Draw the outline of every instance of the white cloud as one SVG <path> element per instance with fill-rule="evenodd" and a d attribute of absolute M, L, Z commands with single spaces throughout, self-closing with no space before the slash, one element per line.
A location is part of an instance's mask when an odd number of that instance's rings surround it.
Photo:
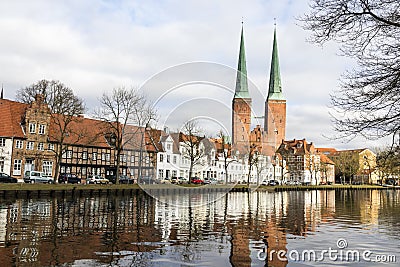
<path fill-rule="evenodd" d="M 288 137 L 305 138 L 318 144 L 342 146 L 338 141 L 327 141 L 322 135 L 330 131 L 330 121 L 326 106 L 329 102 L 329 95 L 337 86 L 339 76 L 352 62 L 336 56 L 336 46 L 329 45 L 323 49 L 305 42 L 306 34 L 296 23 L 295 17 L 301 15 L 307 8 L 307 0 L 264 1 L 260 0 L 242 1 L 179 1 L 175 0 L 155 1 L 106 0 L 68 1 L 35 0 L 0 1 L 0 34 L 2 38 L 0 45 L 0 82 L 4 84 L 6 98 L 14 99 L 17 90 L 44 78 L 60 80 L 70 87 L 87 102 L 89 108 L 97 104 L 97 98 L 101 93 L 119 86 L 139 86 L 158 73 L 172 66 L 193 61 L 208 61 L 236 68 L 239 46 L 241 19 L 244 18 L 245 40 L 249 79 L 255 84 L 251 88 L 256 115 L 261 115 L 267 90 L 271 55 L 274 18 L 277 18 L 278 40 L 283 89 L 288 102 Z M 221 113 L 215 103 L 206 109 L 225 124 L 230 124 L 229 110 L 232 98 L 217 91 L 196 89 L 187 85 L 176 98 L 159 107 L 165 113 L 170 106 L 184 97 L 198 100 L 202 96 L 219 101 L 228 113 Z M 152 97 L 156 97 L 184 73 L 185 78 L 217 80 L 228 87 L 234 87 L 235 71 L 219 72 L 211 67 L 208 71 L 220 76 L 215 77 L 203 70 L 199 74 L 180 72 L 153 83 L 147 94 Z M 184 115 L 175 112 L 172 120 L 177 126 Z M 201 108 L 194 107 L 191 111 L 204 110 L 204 102 Z M 344 146 L 354 146 L 358 142 Z M 168 77 L 173 82 L 167 83 Z"/>

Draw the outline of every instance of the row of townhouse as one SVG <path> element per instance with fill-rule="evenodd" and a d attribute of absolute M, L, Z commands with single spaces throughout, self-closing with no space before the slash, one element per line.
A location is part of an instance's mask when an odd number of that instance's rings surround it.
<path fill-rule="evenodd" d="M 198 149 L 203 151 L 202 156 L 194 163 L 192 175 L 203 179 L 207 178 L 230 183 L 247 182 L 249 173 L 249 164 L 247 155 L 241 155 L 237 153 L 231 153 L 231 145 L 222 143 L 220 139 L 208 138 L 204 138 L 199 139 Z M 154 139 L 160 141 L 158 148 L 156 169 L 156 179 L 160 180 L 173 177 L 183 177 L 189 180 L 190 172 L 190 161 L 187 149 L 187 144 L 185 143 L 188 138 L 184 133 L 169 133 L 167 129 L 158 132 Z M 280 162 L 275 163 L 272 157 L 259 154 L 257 164 L 253 164 L 250 174 L 250 183 L 260 183 L 263 181 L 271 179 L 281 179 L 281 173 L 278 171 Z"/>
<path fill-rule="evenodd" d="M 62 148 L 59 144 L 60 136 L 58 125 L 60 115 L 51 113 L 42 96 L 38 95 L 31 105 L 5 99 L 0 99 L 0 171 L 22 180 L 25 172 L 33 170 L 42 171 L 47 175 L 54 176 L 56 172 L 56 156 L 59 151 L 63 151 L 61 159 L 59 173 L 73 173 L 84 179 L 94 174 L 106 176 L 116 175 L 116 153 L 112 136 L 108 133 L 105 123 L 98 120 L 77 116 L 70 125 Z M 128 126 L 126 131 L 131 132 L 134 137 L 130 142 L 126 142 L 124 149 L 120 156 L 120 173 L 135 178 L 140 176 L 156 178 L 160 180 L 169 177 L 182 177 L 189 178 L 190 161 L 187 155 L 185 143 L 185 135 L 181 133 L 170 133 L 167 129 L 161 130 L 132 126 Z M 242 182 L 247 182 L 249 173 L 249 162 L 246 156 L 231 152 L 231 147 L 227 144 L 222 147 L 221 140 L 199 137 L 200 143 L 199 148 L 204 151 L 202 158 L 197 161 L 193 168 L 193 175 L 202 178 L 210 178 L 231 183 Z M 260 154 L 250 173 L 250 182 L 255 183 L 271 179 L 280 179 L 279 161 L 274 161 L 272 157 Z M 224 154 L 229 151 L 226 169 Z"/>
<path fill-rule="evenodd" d="M 58 117 L 63 115 L 51 114 L 49 109 L 42 96 L 38 95 L 31 104 L 21 103 L 5 99 L 0 99 L 0 171 L 8 174 L 19 179 L 23 178 L 25 172 L 33 170 L 42 171 L 47 175 L 54 177 L 55 173 L 57 152 L 62 151 L 59 173 L 74 173 L 84 179 L 94 174 L 106 176 L 115 175 L 116 167 L 116 152 L 109 134 L 105 131 L 106 127 L 101 121 L 77 116 L 70 125 L 66 134 L 63 148 L 59 144 Z M 154 176 L 157 148 L 148 133 L 144 128 L 129 126 L 129 130 L 136 135 L 133 142 L 124 147 L 124 150 L 120 156 L 121 162 L 121 174 L 137 177 L 140 173 L 144 176 Z"/>
<path fill-rule="evenodd" d="M 306 139 L 298 140 L 294 139 L 292 140 L 283 140 L 277 151 L 278 156 L 283 163 L 284 168 L 282 168 L 283 176 L 283 181 L 286 182 L 295 181 L 307 184 L 335 183 L 335 166 L 334 162 L 316 148 L 313 143 L 307 143 Z"/>

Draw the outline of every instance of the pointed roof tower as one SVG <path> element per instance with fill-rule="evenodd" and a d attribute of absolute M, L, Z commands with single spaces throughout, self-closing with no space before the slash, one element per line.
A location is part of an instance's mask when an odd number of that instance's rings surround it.
<path fill-rule="evenodd" d="M 284 95 L 283 97 L 282 90 L 280 72 L 277 41 L 276 32 L 276 28 L 275 26 L 274 33 L 273 45 L 272 56 L 270 73 L 269 88 L 267 100 L 285 100 Z"/>
<path fill-rule="evenodd" d="M 245 53 L 244 38 L 243 27 L 243 23 L 242 21 L 241 38 L 239 56 L 238 62 L 237 73 L 236 85 L 234 98 L 250 98 L 250 96 L 248 90 L 247 73 L 246 60 Z"/>

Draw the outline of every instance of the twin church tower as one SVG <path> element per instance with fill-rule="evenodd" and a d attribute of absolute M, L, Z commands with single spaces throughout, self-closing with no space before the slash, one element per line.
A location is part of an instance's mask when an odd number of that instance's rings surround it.
<path fill-rule="evenodd" d="M 251 128 L 252 108 L 252 101 L 248 89 L 247 71 L 246 62 L 244 40 L 243 26 L 242 25 L 239 56 L 235 92 L 232 104 L 232 144 L 233 148 L 243 153 L 249 152 L 249 149 L 256 149 L 265 155 L 273 155 L 275 150 L 285 138 L 286 124 L 286 101 L 282 93 L 276 32 L 276 27 L 274 31 L 273 45 L 268 92 L 265 103 L 264 117 L 264 126 L 258 125 L 252 131 Z"/>

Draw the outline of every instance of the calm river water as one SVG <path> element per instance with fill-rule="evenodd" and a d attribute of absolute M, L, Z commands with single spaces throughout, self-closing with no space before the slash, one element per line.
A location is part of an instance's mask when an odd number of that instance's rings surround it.
<path fill-rule="evenodd" d="M 131 196 L 110 196 L 98 197 L 0 200 L 0 266 L 346 266 L 398 266 L 400 261 L 400 191 L 334 191 L 229 193 L 218 195 L 215 202 L 215 194 L 204 193 L 173 195 L 159 195 L 154 198 L 142 193 Z"/>

